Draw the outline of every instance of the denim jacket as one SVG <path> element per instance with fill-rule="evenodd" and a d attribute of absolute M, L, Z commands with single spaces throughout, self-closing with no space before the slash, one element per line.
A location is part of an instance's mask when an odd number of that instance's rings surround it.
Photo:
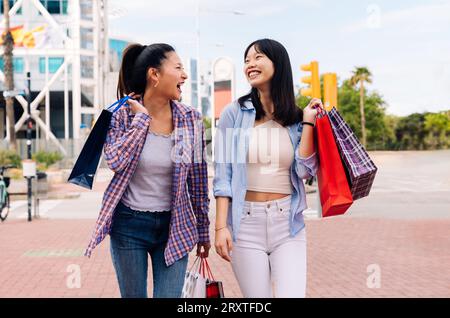
<path fill-rule="evenodd" d="M 233 239 L 235 242 L 239 230 L 247 186 L 246 160 L 249 146 L 249 134 L 254 125 L 256 111 L 250 99 L 242 106 L 236 101 L 226 106 L 221 114 L 215 137 L 214 165 L 215 171 L 215 176 L 213 180 L 213 191 L 215 197 L 228 197 L 232 200 L 229 206 L 227 223 L 231 227 Z M 302 211 L 307 209 L 305 187 L 302 179 L 307 179 L 317 174 L 318 162 L 316 152 L 307 158 L 300 157 L 299 151 L 302 129 L 301 122 L 287 126 L 294 151 L 294 160 L 290 170 L 290 176 L 292 187 L 290 217 L 290 235 L 294 236 L 305 227 Z"/>

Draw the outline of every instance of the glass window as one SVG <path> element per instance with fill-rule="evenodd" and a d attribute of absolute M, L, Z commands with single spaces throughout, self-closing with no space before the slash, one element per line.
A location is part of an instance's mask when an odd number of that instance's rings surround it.
<path fill-rule="evenodd" d="M 64 58 L 56 57 L 49 57 L 48 60 L 48 69 L 50 74 L 51 74 L 55 73 L 64 62 Z M 45 74 L 45 69 L 46 71 L 45 64 L 45 58 L 43 57 L 42 56 L 39 60 L 39 71 L 41 74 Z"/>
<path fill-rule="evenodd" d="M 68 0 L 40 0 L 40 2 L 47 10 L 50 14 L 62 14 L 67 15 L 68 7 Z"/>
<path fill-rule="evenodd" d="M 191 59 L 190 63 L 191 67 L 191 80 L 192 82 L 196 82 L 197 80 L 197 60 Z"/>
<path fill-rule="evenodd" d="M 12 7 L 17 0 L 9 0 L 9 5 L 11 9 Z M 4 11 L 3 6 L 3 1 L 1 1 L 0 6 L 0 12 L 2 15 Z M 16 14 L 19 15 L 23 14 L 22 13 L 22 7 L 20 8 L 19 9 Z"/>
<path fill-rule="evenodd" d="M 68 0 L 62 0 L 62 14 L 67 15 L 68 13 Z"/>
<path fill-rule="evenodd" d="M 39 1 L 46 9 L 47 3 L 46 2 L 48 1 L 45 0 L 39 0 Z M 40 11 L 39 14 L 40 15 L 41 15 Z"/>
<path fill-rule="evenodd" d="M 24 71 L 24 59 L 22 58 L 13 58 L 13 64 L 14 72 L 17 73 L 23 73 Z"/>
<path fill-rule="evenodd" d="M 13 58 L 13 65 L 14 73 L 23 73 L 24 71 L 24 62 L 23 58 Z M 3 58 L 0 58 L 0 69 L 3 73 L 4 71 L 4 62 Z"/>
<path fill-rule="evenodd" d="M 52 14 L 60 14 L 61 12 L 61 4 L 60 0 L 47 0 L 47 5 L 46 7 L 49 13 Z"/>

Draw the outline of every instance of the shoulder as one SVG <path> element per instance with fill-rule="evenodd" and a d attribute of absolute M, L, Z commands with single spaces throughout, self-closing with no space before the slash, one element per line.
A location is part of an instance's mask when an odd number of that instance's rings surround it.
<path fill-rule="evenodd" d="M 234 101 L 226 105 L 223 109 L 220 115 L 221 118 L 235 119 L 236 118 L 238 113 L 242 111 L 241 106 L 237 100 Z"/>
<path fill-rule="evenodd" d="M 173 102 L 176 108 L 177 107 L 179 112 L 185 117 L 192 118 L 193 120 L 197 120 L 202 119 L 202 114 L 191 106 L 188 105 L 177 101 L 173 101 Z"/>

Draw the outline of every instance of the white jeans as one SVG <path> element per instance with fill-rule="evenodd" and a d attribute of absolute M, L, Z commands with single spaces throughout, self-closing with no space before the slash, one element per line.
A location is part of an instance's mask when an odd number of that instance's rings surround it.
<path fill-rule="evenodd" d="M 288 298 L 305 298 L 306 282 L 306 232 L 304 227 L 294 238 L 289 236 L 289 219 L 291 195 L 281 199 L 267 202 L 245 202 L 239 233 L 231 254 L 232 262 L 232 267 L 244 297 L 255 298 L 269 298 L 273 297 Z"/>

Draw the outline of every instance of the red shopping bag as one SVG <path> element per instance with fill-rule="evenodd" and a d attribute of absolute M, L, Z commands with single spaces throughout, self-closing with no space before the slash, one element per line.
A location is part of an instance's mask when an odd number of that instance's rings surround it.
<path fill-rule="evenodd" d="M 202 275 L 207 278 L 206 281 L 206 298 L 224 298 L 223 285 L 221 281 L 216 281 L 213 276 L 210 268 L 206 258 L 201 258 L 201 262 L 202 262 L 200 271 L 204 274 Z"/>
<path fill-rule="evenodd" d="M 352 196 L 348 181 L 333 133 L 330 121 L 326 112 L 319 108 L 319 114 L 316 120 L 316 144 L 318 149 L 319 165 L 317 175 L 320 198 L 322 209 L 322 216 L 325 217 L 344 214 L 353 202 Z"/>

